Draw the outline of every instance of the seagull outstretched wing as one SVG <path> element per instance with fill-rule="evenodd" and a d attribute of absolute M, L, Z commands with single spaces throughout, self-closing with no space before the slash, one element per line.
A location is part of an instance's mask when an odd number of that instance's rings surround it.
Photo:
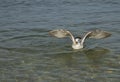
<path fill-rule="evenodd" d="M 99 39 L 106 38 L 110 36 L 111 36 L 111 32 L 110 34 L 109 32 L 98 29 L 91 31 L 91 33 L 86 37 L 90 38 Z"/>
<path fill-rule="evenodd" d="M 69 36 L 69 34 L 67 30 L 61 29 L 55 29 L 57 30 L 53 30 L 49 32 L 49 34 L 58 38 L 63 38 Z"/>

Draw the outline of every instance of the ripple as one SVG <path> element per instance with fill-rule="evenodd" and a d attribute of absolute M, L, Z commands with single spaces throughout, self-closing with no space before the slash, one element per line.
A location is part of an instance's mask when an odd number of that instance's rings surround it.
<path fill-rule="evenodd" d="M 41 35 L 27 35 L 25 36 L 20 36 L 14 37 L 7 39 L 0 41 L 3 42 L 14 40 L 18 39 L 22 39 L 26 38 L 24 39 L 31 37 L 41 37 Z"/>
<path fill-rule="evenodd" d="M 11 51 L 23 53 L 32 53 L 30 54 L 35 53 L 40 53 L 40 50 L 36 48 L 24 48 L 26 47 L 20 48 L 10 48 L 4 47 L 0 47 L 0 49 L 7 50 L 7 51 Z"/>

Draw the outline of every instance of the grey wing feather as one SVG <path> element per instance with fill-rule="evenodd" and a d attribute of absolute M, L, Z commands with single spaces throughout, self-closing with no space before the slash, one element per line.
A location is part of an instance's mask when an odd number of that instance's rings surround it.
<path fill-rule="evenodd" d="M 53 30 L 49 32 L 49 34 L 58 38 L 63 38 L 69 36 L 69 34 L 67 30 L 61 29 L 55 29 L 57 30 Z"/>
<path fill-rule="evenodd" d="M 90 38 L 99 39 L 106 38 L 110 36 L 111 36 L 111 32 L 110 34 L 109 32 L 97 29 L 92 31 L 91 32 L 88 36 Z"/>

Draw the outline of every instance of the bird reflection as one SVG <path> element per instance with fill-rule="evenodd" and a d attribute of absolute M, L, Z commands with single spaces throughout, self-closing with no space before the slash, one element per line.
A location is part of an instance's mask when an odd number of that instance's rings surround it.
<path fill-rule="evenodd" d="M 105 55 L 111 51 L 108 49 L 103 48 L 99 47 L 94 47 L 96 48 L 84 50 L 84 53 L 88 59 L 88 60 L 90 63 L 98 66 L 99 64 L 103 63 L 105 62 L 103 62 L 105 57 L 107 56 Z"/>

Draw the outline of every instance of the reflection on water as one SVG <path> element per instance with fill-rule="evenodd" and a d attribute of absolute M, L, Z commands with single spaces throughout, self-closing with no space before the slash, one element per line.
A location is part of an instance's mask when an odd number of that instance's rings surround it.
<path fill-rule="evenodd" d="M 85 50 L 85 52 L 84 52 L 89 60 L 93 60 L 94 62 L 99 61 L 99 60 L 104 58 L 105 54 L 109 53 L 109 50 L 104 48 L 96 47 L 96 48 Z"/>
<path fill-rule="evenodd" d="M 97 67 L 97 68 L 101 66 L 102 63 L 103 65 L 104 61 L 104 57 L 105 59 L 108 55 L 107 54 L 111 52 L 107 49 L 99 47 L 94 47 L 96 48 L 85 50 L 84 52 L 86 56 L 89 60 L 89 62 L 92 66 L 93 67 Z"/>
<path fill-rule="evenodd" d="M 0 82 L 99 82 L 119 82 L 120 74 L 120 37 L 119 39 L 120 31 L 119 27 L 120 25 L 120 0 L 1 0 L 0 3 Z M 73 50 L 71 47 L 71 42 L 69 38 L 63 39 L 59 39 L 53 38 L 48 34 L 49 30 L 57 29 L 62 28 L 70 30 L 76 36 L 82 35 L 85 32 L 91 29 L 97 28 L 112 32 L 112 36 L 106 39 L 98 40 L 87 39 L 85 44 L 85 48 L 80 50 Z"/>

